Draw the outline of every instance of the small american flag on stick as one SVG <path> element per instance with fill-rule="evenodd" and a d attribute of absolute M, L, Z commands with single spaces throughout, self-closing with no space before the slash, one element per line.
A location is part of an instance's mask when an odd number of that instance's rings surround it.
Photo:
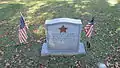
<path fill-rule="evenodd" d="M 28 39 L 27 32 L 28 27 L 25 25 L 25 21 L 21 13 L 20 22 L 20 26 L 18 32 L 19 30 L 18 35 L 18 36 L 20 43 L 27 43 L 27 37 Z"/>
<path fill-rule="evenodd" d="M 89 37 L 91 37 L 93 31 L 94 23 L 94 16 L 91 21 L 84 27 L 85 33 L 86 31 L 86 36 Z"/>

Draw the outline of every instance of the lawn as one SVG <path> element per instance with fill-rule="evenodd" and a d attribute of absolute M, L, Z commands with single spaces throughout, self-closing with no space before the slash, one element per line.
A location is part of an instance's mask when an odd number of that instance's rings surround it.
<path fill-rule="evenodd" d="M 84 66 L 87 66 L 87 68 L 94 68 L 98 67 L 96 66 L 98 62 L 104 62 L 107 57 L 110 57 L 109 64 L 110 62 L 109 68 L 116 67 L 114 66 L 120 65 L 120 54 L 119 56 L 120 50 L 120 12 L 120 0 L 117 4 L 112 5 L 108 2 L 104 0 L 74 0 L 74 2 L 71 0 L 66 1 L 64 0 L 14 0 L 7 0 L 3 1 L 1 0 L 0 3 L 0 68 L 40 68 L 40 66 L 43 66 L 47 68 L 80 68 L 77 65 L 79 61 L 81 62 L 82 66 L 82 68 L 84 68 Z M 92 17 L 95 17 L 95 29 L 96 33 L 92 36 L 91 42 L 91 46 L 90 48 L 86 48 L 87 54 L 85 55 L 62 56 L 44 56 L 44 57 L 40 55 L 40 52 L 43 41 L 44 43 L 45 33 L 44 24 L 45 20 L 50 19 L 56 18 L 60 17 L 66 17 L 70 18 L 81 19 L 84 27 Z M 20 11 L 22 13 L 28 25 L 29 29 L 28 34 L 29 38 L 28 40 L 29 44 L 19 44 L 18 36 L 18 31 L 20 15 Z M 82 42 L 86 42 L 85 32 L 82 32 L 81 37 Z"/>

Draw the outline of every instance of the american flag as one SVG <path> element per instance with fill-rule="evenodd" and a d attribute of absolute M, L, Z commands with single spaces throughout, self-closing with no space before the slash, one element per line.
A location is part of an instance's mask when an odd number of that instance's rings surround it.
<path fill-rule="evenodd" d="M 27 32 L 26 30 L 28 29 L 28 28 L 25 23 L 25 21 L 22 15 L 20 18 L 20 24 L 18 36 L 20 43 L 27 43 L 27 37 L 28 39 Z"/>
<path fill-rule="evenodd" d="M 86 31 L 86 36 L 89 37 L 91 37 L 93 31 L 94 23 L 94 16 L 91 21 L 84 27 L 85 33 Z"/>

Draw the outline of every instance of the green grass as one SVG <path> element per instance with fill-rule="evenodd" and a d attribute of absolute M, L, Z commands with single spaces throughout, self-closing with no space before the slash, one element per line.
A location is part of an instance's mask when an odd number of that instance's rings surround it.
<path fill-rule="evenodd" d="M 24 68 L 28 68 L 26 67 L 33 68 L 39 68 L 40 64 L 42 64 L 49 68 L 75 68 L 76 63 L 74 62 L 78 61 L 82 61 L 81 62 L 85 60 L 86 61 L 82 63 L 84 67 L 84 64 L 88 65 L 88 68 L 96 68 L 97 61 L 98 62 L 104 62 L 105 58 L 109 55 L 120 54 L 116 52 L 116 50 L 120 43 L 120 17 L 120 4 L 116 4 L 115 6 L 111 6 L 104 0 L 77 0 L 73 3 L 72 1 L 64 1 L 46 0 L 36 1 L 38 0 L 31 1 L 33 0 L 26 1 L 28 0 L 24 1 L 23 0 L 19 1 L 12 0 L 10 1 L 4 1 L 6 2 L 0 1 L 0 50 L 4 52 L 4 55 L 0 55 L 1 58 L 2 56 L 2 60 L 0 60 L 0 68 L 4 68 L 6 63 L 10 63 L 10 67 L 13 68 L 17 67 Z M 45 21 L 45 20 L 50 19 L 61 17 L 65 17 L 81 19 L 84 27 L 90 19 L 94 16 L 95 18 L 95 23 L 96 21 L 95 27 L 96 33 L 91 40 L 91 48 L 87 50 L 87 54 L 85 55 L 67 56 L 48 56 L 44 57 L 40 56 L 41 44 L 38 39 L 46 37 L 45 36 L 45 31 L 43 26 Z M 29 27 L 29 29 L 31 33 L 28 33 L 29 37 L 28 42 L 30 43 L 26 44 L 18 44 L 19 41 L 17 35 L 18 28 L 19 22 L 20 12 L 22 12 Z M 81 40 L 85 43 L 86 41 L 85 34 L 83 31 L 81 36 L 82 36 Z M 114 57 L 110 62 L 112 64 L 116 63 L 115 62 L 115 58 L 118 60 L 117 63 L 120 59 L 118 57 Z M 112 45 L 116 49 L 110 49 Z M 40 41 L 44 41 L 42 40 L 40 40 Z M 36 30 L 37 32 L 34 31 Z M 26 46 L 27 48 L 24 47 Z"/>

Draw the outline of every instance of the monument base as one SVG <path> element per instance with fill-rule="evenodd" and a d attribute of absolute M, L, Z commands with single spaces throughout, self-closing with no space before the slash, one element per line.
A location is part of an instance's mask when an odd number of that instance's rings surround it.
<path fill-rule="evenodd" d="M 42 48 L 41 52 L 41 56 L 54 55 L 71 55 L 84 54 L 86 53 L 85 48 L 83 43 L 80 43 L 79 46 L 78 52 L 61 52 L 53 51 L 55 52 L 48 50 L 48 46 L 47 48 L 48 45 L 45 43 L 44 42 Z"/>

